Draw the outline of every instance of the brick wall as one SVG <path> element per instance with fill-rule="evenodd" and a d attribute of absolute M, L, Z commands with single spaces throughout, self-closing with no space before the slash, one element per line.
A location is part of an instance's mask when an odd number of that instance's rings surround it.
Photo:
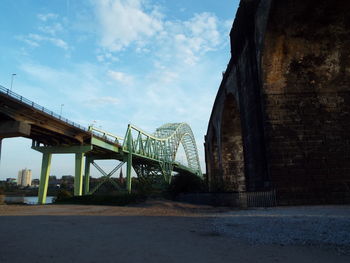
<path fill-rule="evenodd" d="M 216 191 L 261 191 L 276 190 L 279 204 L 334 203 L 350 203 L 350 1 L 341 0 L 254 0 L 242 0 L 231 33 L 231 58 L 216 97 L 206 136 L 206 160 L 210 169 L 206 171 L 211 182 L 223 182 L 224 185 L 210 189 Z M 231 95 L 236 104 L 233 108 L 224 106 Z"/>
<path fill-rule="evenodd" d="M 273 186 L 277 189 L 280 201 L 287 203 L 312 203 L 335 202 L 341 195 L 345 202 L 350 195 L 350 55 L 350 20 L 348 14 L 350 4 L 345 1 L 315 1 L 296 0 L 292 1 L 275 1 L 270 11 L 270 16 L 265 39 L 265 47 L 262 60 L 263 78 L 263 103 L 265 118 L 264 125 L 265 129 L 268 169 Z"/>

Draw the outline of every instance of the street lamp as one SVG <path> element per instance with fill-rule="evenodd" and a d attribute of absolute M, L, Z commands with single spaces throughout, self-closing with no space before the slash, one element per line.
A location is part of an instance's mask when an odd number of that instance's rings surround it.
<path fill-rule="evenodd" d="M 97 123 L 96 120 L 93 120 L 91 124 L 89 125 L 89 129 L 92 129 L 96 124 Z"/>
<path fill-rule="evenodd" d="M 12 91 L 13 81 L 15 75 L 16 77 L 16 75 L 14 72 L 11 77 L 11 84 L 10 91 Z"/>
<path fill-rule="evenodd" d="M 62 114 L 62 109 L 64 105 L 65 104 L 61 104 L 60 107 L 60 117 Z"/>

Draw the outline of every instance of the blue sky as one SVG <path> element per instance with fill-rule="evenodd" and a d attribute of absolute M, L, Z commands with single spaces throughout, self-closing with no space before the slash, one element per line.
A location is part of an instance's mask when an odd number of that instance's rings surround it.
<path fill-rule="evenodd" d="M 151 132 L 166 122 L 187 122 L 191 126 L 196 137 L 203 171 L 205 170 L 203 143 L 208 121 L 215 96 L 230 56 L 229 47 L 229 33 L 238 5 L 239 0 L 176 0 L 23 0 L 1 0 L 0 7 L 2 14 L 0 18 L 0 85 L 9 87 L 11 82 L 11 74 L 16 73 L 13 84 L 14 91 L 58 113 L 63 103 L 62 115 L 85 126 L 92 124 L 112 133 L 123 136 L 129 122 L 147 131 Z M 23 138 L 3 140 L 2 158 L 0 166 L 0 178 L 16 177 L 18 170 L 25 168 L 33 169 L 33 178 L 39 178 L 41 162 L 41 154 L 30 149 L 31 141 Z M 51 173 L 60 176 L 64 174 L 73 174 L 73 156 L 61 156 L 54 156 Z M 106 168 L 112 168 L 112 162 L 106 162 Z M 98 176 L 98 172 L 92 171 L 92 175 Z"/>

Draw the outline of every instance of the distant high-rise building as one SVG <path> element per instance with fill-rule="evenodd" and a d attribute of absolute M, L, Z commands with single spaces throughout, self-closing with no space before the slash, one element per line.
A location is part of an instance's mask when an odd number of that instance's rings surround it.
<path fill-rule="evenodd" d="M 25 186 L 23 187 L 30 186 L 31 186 L 32 175 L 32 171 L 29 169 L 23 169 L 18 172 L 18 177 L 17 184 L 20 186 Z"/>

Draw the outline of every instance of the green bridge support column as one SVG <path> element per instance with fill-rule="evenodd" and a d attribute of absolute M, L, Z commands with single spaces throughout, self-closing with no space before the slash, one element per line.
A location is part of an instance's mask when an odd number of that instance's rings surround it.
<path fill-rule="evenodd" d="M 74 187 L 74 196 L 80 196 L 82 195 L 83 175 L 83 161 L 84 153 L 76 153 L 75 156 L 75 168 Z"/>
<path fill-rule="evenodd" d="M 128 134 L 127 143 L 129 154 L 128 152 L 127 159 L 127 173 L 126 177 L 127 181 L 127 189 L 128 193 L 131 193 L 131 187 L 132 181 L 131 177 L 132 159 L 132 142 L 131 131 L 129 130 Z"/>
<path fill-rule="evenodd" d="M 128 193 L 131 193 L 131 181 L 132 183 L 131 176 L 132 160 L 132 155 L 130 152 L 127 157 L 127 172 L 126 170 L 127 174 L 126 176 L 127 182 L 127 189 Z"/>
<path fill-rule="evenodd" d="M 51 165 L 52 154 L 50 153 L 43 153 L 42 163 L 41 172 L 39 189 L 38 198 L 38 204 L 44 204 L 46 203 L 46 199 L 48 186 L 48 182 Z"/>
<path fill-rule="evenodd" d="M 85 165 L 84 182 L 84 195 L 85 195 L 89 194 L 90 188 L 89 182 L 90 178 L 90 165 L 92 160 L 88 157 L 86 157 L 85 161 Z"/>

